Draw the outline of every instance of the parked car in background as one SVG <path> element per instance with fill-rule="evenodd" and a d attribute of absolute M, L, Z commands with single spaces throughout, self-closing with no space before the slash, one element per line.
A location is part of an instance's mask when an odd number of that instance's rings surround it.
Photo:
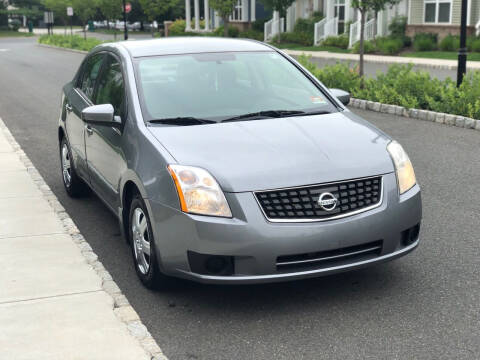
<path fill-rule="evenodd" d="M 93 49 L 84 60 L 73 80 L 64 86 L 58 133 L 62 176 L 67 194 L 79 197 L 91 188 L 116 216 L 131 248 L 134 265 L 139 278 L 148 288 L 164 284 L 170 275 L 202 282 L 238 284 L 294 280 L 352 270 L 398 258 L 417 248 L 422 213 L 421 196 L 410 159 L 400 144 L 366 121 L 348 110 L 349 94 L 339 90 L 329 90 L 293 59 L 273 47 L 254 41 L 204 37 L 200 38 L 177 38 L 104 44 Z"/>

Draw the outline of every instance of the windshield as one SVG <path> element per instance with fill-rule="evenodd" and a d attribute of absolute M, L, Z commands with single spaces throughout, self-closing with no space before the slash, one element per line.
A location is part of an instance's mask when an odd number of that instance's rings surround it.
<path fill-rule="evenodd" d="M 155 120 L 193 118 L 210 121 L 221 121 L 248 114 L 257 113 L 268 114 L 273 111 L 277 114 L 289 113 L 294 115 L 304 112 L 333 112 L 337 111 L 318 87 L 311 82 L 305 75 L 279 53 L 270 52 L 242 52 L 191 54 L 142 58 L 136 61 L 136 69 L 142 109 L 145 120 L 150 121 Z M 249 115 L 241 119 L 249 119 Z"/>

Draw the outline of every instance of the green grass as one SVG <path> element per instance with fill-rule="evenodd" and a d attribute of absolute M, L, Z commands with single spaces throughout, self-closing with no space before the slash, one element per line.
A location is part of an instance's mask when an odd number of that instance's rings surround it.
<path fill-rule="evenodd" d="M 54 35 L 43 35 L 39 37 L 38 42 L 42 44 L 50 45 L 55 46 L 72 49 L 78 50 L 89 51 L 96 46 L 104 42 L 95 38 L 90 37 L 85 40 L 82 36 L 74 35 L 75 36 L 67 35 L 60 35 L 56 34 Z"/>
<path fill-rule="evenodd" d="M 34 36 L 34 34 L 22 32 L 14 31 L 1 30 L 0 33 L 0 38 L 7 37 L 29 37 Z"/>
<path fill-rule="evenodd" d="M 306 46 L 298 44 L 290 43 L 279 43 L 281 44 L 274 43 L 270 43 L 274 46 L 280 49 L 298 50 L 303 51 L 326 51 L 338 53 L 348 53 L 352 52 L 348 49 L 344 49 L 336 47 L 328 46 Z"/>
<path fill-rule="evenodd" d="M 403 53 L 399 55 L 405 57 L 430 58 L 435 59 L 458 60 L 458 52 L 436 51 L 420 51 L 418 52 L 413 52 Z M 480 53 L 469 53 L 466 60 L 473 61 L 480 61 Z"/>

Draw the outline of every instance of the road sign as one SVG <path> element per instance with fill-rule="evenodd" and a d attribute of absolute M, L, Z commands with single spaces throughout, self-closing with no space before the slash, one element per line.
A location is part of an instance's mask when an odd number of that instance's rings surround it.
<path fill-rule="evenodd" d="M 131 3 L 126 3 L 125 7 L 125 11 L 127 14 L 131 12 L 132 8 L 132 7 Z"/>
<path fill-rule="evenodd" d="M 73 11 L 73 7 L 67 7 L 67 15 L 69 16 L 73 16 L 74 12 Z"/>
<path fill-rule="evenodd" d="M 44 12 L 44 20 L 45 24 L 53 24 L 54 22 L 54 17 L 53 12 Z"/>

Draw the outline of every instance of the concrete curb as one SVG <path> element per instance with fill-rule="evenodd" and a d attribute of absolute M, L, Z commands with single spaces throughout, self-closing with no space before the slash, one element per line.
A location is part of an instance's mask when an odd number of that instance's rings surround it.
<path fill-rule="evenodd" d="M 402 106 L 392 105 L 360 99 L 352 98 L 349 105 L 350 107 L 395 115 L 420 120 L 434 122 L 462 128 L 480 130 L 480 120 L 478 120 L 462 116 L 417 109 L 408 109 Z"/>
<path fill-rule="evenodd" d="M 45 44 L 37 43 L 37 46 L 48 48 L 61 50 L 71 52 L 83 54 L 88 54 L 88 51 L 79 50 L 75 49 L 66 48 L 57 46 L 49 45 Z"/>
<path fill-rule="evenodd" d="M 119 320 L 125 324 L 129 332 L 140 344 L 152 360 L 168 360 L 156 342 L 140 319 L 138 315 L 109 273 L 104 267 L 71 218 L 49 187 L 45 182 L 43 178 L 17 142 L 0 117 L 0 130 L 3 134 L 27 169 L 27 171 L 45 199 L 47 200 L 56 215 L 62 224 L 66 232 L 79 248 L 85 260 L 96 272 L 102 281 L 102 289 L 112 297 L 114 306 L 113 311 Z"/>
<path fill-rule="evenodd" d="M 457 70 L 457 64 L 455 60 L 451 60 L 427 58 L 415 58 L 396 56 L 373 55 L 365 54 L 365 62 L 377 64 L 411 64 L 415 66 L 434 69 Z M 283 51 L 292 56 L 299 56 L 303 54 L 318 59 L 336 60 L 348 62 L 359 62 L 358 54 L 352 54 L 334 53 L 326 51 L 310 51 L 292 50 L 284 49 Z M 480 70 L 480 62 L 476 61 L 467 61 L 467 70 Z"/>

